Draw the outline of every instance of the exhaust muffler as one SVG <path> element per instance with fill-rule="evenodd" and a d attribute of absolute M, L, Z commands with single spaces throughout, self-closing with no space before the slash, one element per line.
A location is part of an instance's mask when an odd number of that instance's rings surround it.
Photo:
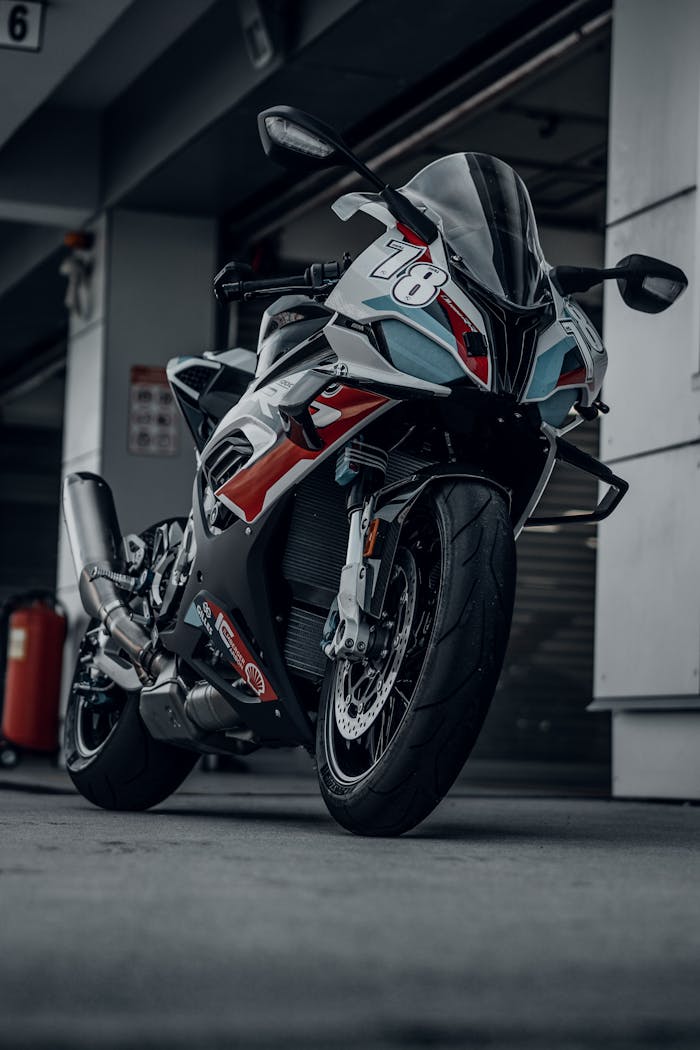
<path fill-rule="evenodd" d="M 119 576 L 122 566 L 122 539 L 111 489 L 102 477 L 86 472 L 78 472 L 66 476 L 63 486 L 63 513 L 76 572 L 82 604 L 89 616 L 99 620 L 115 642 L 148 677 L 156 677 L 165 667 L 166 659 L 154 650 L 149 634 L 131 618 L 131 613 L 124 600 L 124 593 L 112 577 Z"/>

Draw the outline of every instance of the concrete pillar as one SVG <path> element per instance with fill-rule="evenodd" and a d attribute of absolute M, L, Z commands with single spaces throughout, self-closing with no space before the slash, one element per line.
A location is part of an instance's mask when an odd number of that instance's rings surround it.
<path fill-rule="evenodd" d="M 177 451 L 171 455 L 138 455 L 129 451 L 130 374 L 133 366 L 162 366 L 173 356 L 199 353 L 211 347 L 214 335 L 214 304 L 210 287 L 216 264 L 216 221 L 207 219 L 117 210 L 100 217 L 92 228 L 95 236 L 91 310 L 87 318 L 70 317 L 64 428 L 63 474 L 82 469 L 102 474 L 112 487 L 123 531 L 140 531 L 156 520 L 189 512 L 195 460 L 188 431 L 178 418 Z M 69 611 L 69 636 L 64 662 L 64 702 L 72 670 L 76 645 L 85 625 L 64 527 L 60 527 L 57 593 Z"/>
<path fill-rule="evenodd" d="M 603 421 L 601 455 L 630 484 L 629 494 L 615 515 L 599 529 L 594 707 L 613 712 L 613 792 L 618 796 L 700 798 L 700 382 L 700 299 L 696 290 L 698 229 L 697 186 L 700 94 L 700 6 L 693 0 L 661 4 L 656 0 L 615 0 L 612 56 L 609 182 L 606 255 L 609 266 L 634 250 L 679 264 L 689 276 L 689 291 L 666 313 L 654 316 L 628 310 L 611 282 L 605 289 L 605 340 L 611 360 L 603 394 L 612 411 Z"/>

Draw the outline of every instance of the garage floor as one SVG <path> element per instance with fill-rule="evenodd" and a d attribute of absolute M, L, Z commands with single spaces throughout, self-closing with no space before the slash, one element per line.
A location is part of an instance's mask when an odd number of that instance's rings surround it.
<path fill-rule="evenodd" d="M 0 795 L 0 1047 L 100 1048 L 301 1047 L 313 1050 L 392 1047 L 615 1048 L 700 1047 L 700 807 L 498 793 L 462 784 L 417 832 L 398 841 L 354 839 L 329 820 L 309 775 L 196 774 L 175 797 L 148 815 L 121 815 L 98 811 L 71 792 L 60 773 L 34 786 L 14 772 L 3 774 Z"/>

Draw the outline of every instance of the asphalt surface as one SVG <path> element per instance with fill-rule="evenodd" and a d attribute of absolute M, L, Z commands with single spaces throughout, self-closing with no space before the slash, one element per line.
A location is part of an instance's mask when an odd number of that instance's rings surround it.
<path fill-rule="evenodd" d="M 0 798 L 0 1047 L 67 1048 L 303 1047 L 308 1049 L 417 1047 L 569 1048 L 700 1047 L 700 807 L 495 793 L 461 785 L 420 829 L 400 840 L 362 840 L 343 832 L 329 819 L 310 776 L 263 773 L 194 775 L 178 794 L 149 814 L 127 815 L 99 811 L 70 791 L 62 774 L 35 786 L 3 774 Z"/>

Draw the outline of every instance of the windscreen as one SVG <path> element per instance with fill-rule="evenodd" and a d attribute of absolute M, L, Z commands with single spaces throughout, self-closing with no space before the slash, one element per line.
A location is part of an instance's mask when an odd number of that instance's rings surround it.
<path fill-rule="evenodd" d="M 454 254 L 460 257 L 462 268 L 480 284 L 500 298 L 519 306 L 531 306 L 541 301 L 546 285 L 544 278 L 546 266 L 539 242 L 532 204 L 523 181 L 509 165 L 492 156 L 474 153 L 462 153 L 448 156 L 431 163 L 410 180 L 402 190 L 414 203 L 427 205 L 440 217 L 444 236 Z"/>

